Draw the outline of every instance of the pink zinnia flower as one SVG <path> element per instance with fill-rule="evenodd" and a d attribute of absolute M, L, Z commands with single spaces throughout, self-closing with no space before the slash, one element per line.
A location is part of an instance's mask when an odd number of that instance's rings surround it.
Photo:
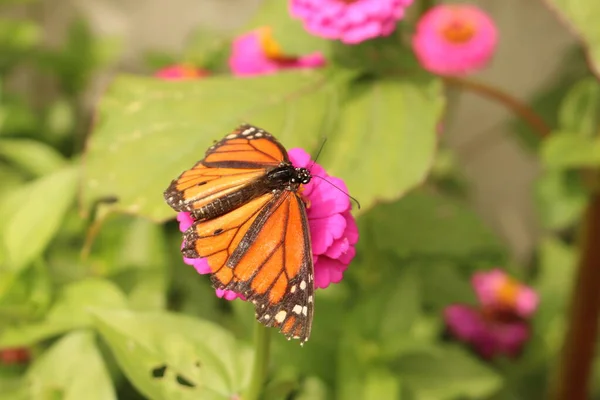
<path fill-rule="evenodd" d="M 356 223 L 350 212 L 351 206 L 349 197 L 344 193 L 347 189 L 343 180 L 328 175 L 320 165 L 312 162 L 309 155 L 302 149 L 296 148 L 288 151 L 289 159 L 295 167 L 302 167 L 309 168 L 313 178 L 310 183 L 302 186 L 301 195 L 307 205 L 307 212 L 313 256 L 315 288 L 326 288 L 332 283 L 337 283 L 341 281 L 344 272 L 355 255 L 355 245 L 358 240 L 358 231 Z M 184 262 L 194 267 L 199 274 L 207 274 L 212 272 L 205 258 L 184 258 Z M 177 217 L 180 230 L 184 232 L 191 227 L 194 221 L 188 212 L 180 212 Z M 241 295 L 232 291 L 217 289 L 217 296 L 229 300 L 233 300 L 237 298 L 246 299 Z"/>
<path fill-rule="evenodd" d="M 326 288 L 331 283 L 337 283 L 342 280 L 343 273 L 355 255 L 355 245 L 358 240 L 358 231 L 354 217 L 350 214 L 351 205 L 349 197 L 340 190 L 348 192 L 343 180 L 328 175 L 320 165 L 312 162 L 309 154 L 302 149 L 296 148 L 288 151 L 289 159 L 295 167 L 302 167 L 309 168 L 313 178 L 304 188 L 301 194 L 307 203 L 307 214 L 311 236 L 316 288 Z M 316 176 L 323 178 L 314 178 Z"/>
<path fill-rule="evenodd" d="M 404 17 L 405 9 L 412 4 L 413 0 L 290 0 L 290 14 L 304 22 L 305 29 L 312 34 L 329 39 L 336 39 L 348 44 L 356 44 L 372 38 L 390 35 L 396 28 L 397 21 Z"/>
<path fill-rule="evenodd" d="M 271 28 L 267 27 L 262 27 L 237 37 L 233 43 L 232 52 L 229 61 L 230 68 L 233 74 L 237 76 L 250 76 L 267 74 L 271 74 L 283 69 L 304 68 L 316 68 L 324 66 L 326 61 L 322 54 L 318 52 L 313 53 L 303 56 L 294 56 L 284 54 L 279 45 L 273 38 Z"/>
<path fill-rule="evenodd" d="M 156 72 L 155 75 L 157 77 L 164 80 L 175 80 L 196 79 L 210 75 L 208 71 L 198 68 L 188 64 L 178 64 L 163 68 Z"/>
<path fill-rule="evenodd" d="M 529 318 L 537 308 L 538 304 L 538 297 L 534 290 L 522 284 L 509 276 L 503 271 L 499 269 L 475 273 L 472 278 L 472 285 L 482 306 L 486 308 L 498 311 L 508 310 L 523 318 Z"/>
<path fill-rule="evenodd" d="M 530 330 L 527 320 L 537 310 L 538 296 L 532 289 L 511 278 L 503 270 L 495 269 L 490 271 L 475 273 L 472 279 L 472 284 L 480 303 L 479 307 L 457 304 L 448 306 L 444 311 L 444 318 L 451 333 L 460 340 L 470 344 L 480 354 L 486 358 L 492 358 L 497 355 L 504 354 L 511 356 L 517 356 L 530 335 Z"/>
<path fill-rule="evenodd" d="M 488 359 L 500 354 L 505 354 L 513 357 L 519 354 L 523 345 L 528 339 L 530 335 L 530 330 L 528 324 L 523 321 L 502 321 L 487 314 L 482 310 L 463 305 L 450 305 L 444 311 L 444 318 L 451 333 L 460 340 L 472 345 L 475 350 L 482 356 Z"/>
<path fill-rule="evenodd" d="M 488 63 L 494 53 L 497 42 L 497 30 L 492 20 L 481 10 L 477 7 L 472 5 L 438 5 L 426 12 L 419 21 L 412 41 L 414 50 L 422 66 L 430 72 L 442 75 L 460 75 L 467 74 L 482 68 Z"/>

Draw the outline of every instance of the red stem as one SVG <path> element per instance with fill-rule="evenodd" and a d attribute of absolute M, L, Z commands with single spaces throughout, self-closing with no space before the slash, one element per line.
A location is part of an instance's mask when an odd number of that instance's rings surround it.
<path fill-rule="evenodd" d="M 596 191 L 592 196 L 588 204 L 583 225 L 583 237 L 581 257 L 571 301 L 568 326 L 560 361 L 560 367 L 554 400 L 587 400 L 591 373 L 595 350 L 595 344 L 598 334 L 598 323 L 600 312 L 600 194 Z"/>
<path fill-rule="evenodd" d="M 511 110 L 520 117 L 543 139 L 550 134 L 551 130 L 549 126 L 545 123 L 541 117 L 536 114 L 534 110 L 519 100 L 509 94 L 489 85 L 464 78 L 454 77 L 444 77 L 443 79 L 446 84 L 456 86 L 467 89 L 499 102 Z"/>

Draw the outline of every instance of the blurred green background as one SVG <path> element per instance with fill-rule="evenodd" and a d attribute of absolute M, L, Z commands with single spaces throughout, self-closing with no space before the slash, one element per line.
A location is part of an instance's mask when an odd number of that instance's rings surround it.
<path fill-rule="evenodd" d="M 542 2 L 477 1 L 497 22 L 502 37 L 493 64 L 475 78 L 497 86 L 530 105 L 551 126 L 552 136 L 542 141 L 526 125 L 499 104 L 444 84 L 441 79 L 420 71 L 408 46 L 397 44 L 394 55 L 373 66 L 363 54 L 396 45 L 382 38 L 353 48 L 311 37 L 286 15 L 284 2 L 181 0 L 174 2 L 0 0 L 0 351 L 21 349 L 16 362 L 0 361 L 0 399 L 233 399 L 248 386 L 252 363 L 253 310 L 250 304 L 217 299 L 209 281 L 180 260 L 181 235 L 161 194 L 171 180 L 203 156 L 205 148 L 244 120 L 272 131 L 287 148 L 300 146 L 313 153 L 326 135 L 328 144 L 319 160 L 332 175 L 341 176 L 364 207 L 356 214 L 361 235 L 356 256 L 342 282 L 318 293 L 312 337 L 305 347 L 273 334 L 271 361 L 263 399 L 543 399 L 552 382 L 568 316 L 566 312 L 577 258 L 576 237 L 588 194 L 583 171 L 598 170 L 597 145 L 600 86 L 587 63 L 585 50 Z M 470 275 L 497 266 L 536 289 L 541 303 L 531 323 L 533 333 L 519 358 L 486 360 L 447 334 L 441 312 L 453 303 L 475 304 Z M 330 68 L 257 77 L 241 81 L 228 75 L 227 60 L 231 38 L 261 24 L 273 25 L 275 38 L 292 54 L 321 50 L 332 62 Z M 160 68 L 185 61 L 214 72 L 215 76 L 195 81 L 167 82 L 151 77 Z M 387 74 L 387 68 L 415 68 L 414 74 Z M 591 398 L 600 398 L 600 379 L 593 379 Z M 583 5 L 600 18 L 600 12 L 591 0 Z M 410 31 L 416 21 L 409 19 L 402 29 Z"/>

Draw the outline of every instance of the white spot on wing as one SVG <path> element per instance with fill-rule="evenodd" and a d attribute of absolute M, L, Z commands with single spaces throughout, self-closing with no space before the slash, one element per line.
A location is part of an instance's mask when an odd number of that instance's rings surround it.
<path fill-rule="evenodd" d="M 300 284 L 300 288 L 301 290 L 305 290 L 307 285 L 305 281 L 303 280 Z"/>
<path fill-rule="evenodd" d="M 287 314 L 286 311 L 282 310 L 275 315 L 275 319 L 278 323 L 282 323 L 285 319 Z"/>
<path fill-rule="evenodd" d="M 313 296 L 311 296 L 313 295 L 309 296 L 308 301 L 310 303 L 314 302 L 313 301 Z"/>
<path fill-rule="evenodd" d="M 307 306 L 303 306 L 305 307 L 302 307 L 302 314 L 305 316 L 307 316 Z"/>
<path fill-rule="evenodd" d="M 292 311 L 296 314 L 300 314 L 302 311 L 302 306 L 298 305 L 295 305 Z"/>
<path fill-rule="evenodd" d="M 270 315 L 268 314 L 266 314 L 262 317 L 266 320 L 269 320 L 270 319 Z"/>
<path fill-rule="evenodd" d="M 290 290 L 291 293 L 294 293 L 296 290 L 296 285 L 293 285 Z"/>
<path fill-rule="evenodd" d="M 227 139 L 233 139 L 237 137 L 237 135 L 232 133 L 232 134 L 227 135 L 226 138 Z"/>
<path fill-rule="evenodd" d="M 255 128 L 253 127 L 252 127 L 245 129 L 241 134 L 244 136 L 246 136 L 254 132 L 255 130 Z"/>
<path fill-rule="evenodd" d="M 259 132 L 255 134 L 255 137 L 259 138 L 263 136 L 263 135 L 262 131 L 259 131 Z"/>

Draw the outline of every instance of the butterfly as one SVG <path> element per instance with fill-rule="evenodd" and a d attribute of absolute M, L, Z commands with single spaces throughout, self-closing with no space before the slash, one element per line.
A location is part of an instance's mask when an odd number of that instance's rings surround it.
<path fill-rule="evenodd" d="M 306 206 L 299 192 L 302 185 L 308 184 L 312 177 L 309 169 L 293 167 L 286 150 L 268 131 L 244 123 L 207 150 L 205 157 L 171 183 L 164 193 L 165 201 L 176 211 L 190 213 L 195 222 L 184 234 L 183 256 L 190 258 L 206 258 L 212 272 L 211 279 L 215 288 L 229 290 L 239 293 L 254 304 L 257 320 L 266 326 L 276 327 L 289 339 L 293 338 L 305 343 L 310 335 L 314 309 L 314 270 Z"/>

